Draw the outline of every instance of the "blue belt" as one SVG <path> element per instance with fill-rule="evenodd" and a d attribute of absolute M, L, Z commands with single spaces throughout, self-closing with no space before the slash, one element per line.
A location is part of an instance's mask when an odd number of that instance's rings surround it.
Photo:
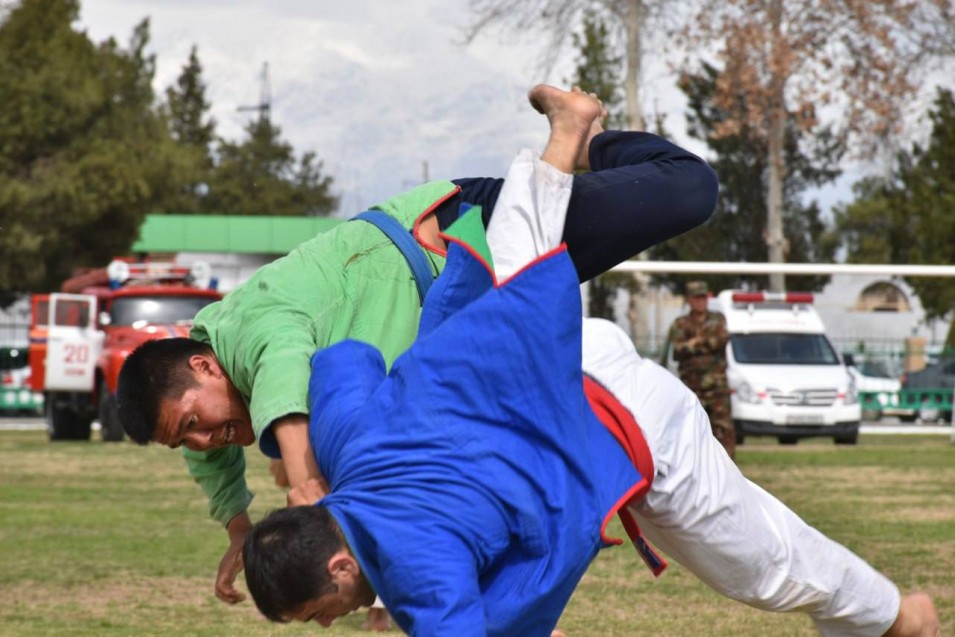
<path fill-rule="evenodd" d="M 420 301 L 422 305 L 425 297 L 434 279 L 427 259 L 409 230 L 405 229 L 396 219 L 379 210 L 368 210 L 354 216 L 352 220 L 359 219 L 374 225 L 390 239 L 400 251 L 407 262 L 416 282 Z"/>

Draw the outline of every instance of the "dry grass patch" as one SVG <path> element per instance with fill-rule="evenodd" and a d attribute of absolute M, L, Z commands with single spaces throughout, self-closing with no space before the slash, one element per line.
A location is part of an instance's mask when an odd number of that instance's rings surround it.
<path fill-rule="evenodd" d="M 205 602 L 212 593 L 209 581 L 200 578 L 164 577 L 145 578 L 124 575 L 95 582 L 95 586 L 84 585 L 66 586 L 53 582 L 24 581 L 17 586 L 0 589 L 0 596 L 4 601 L 4 605 L 19 606 L 21 612 L 43 611 L 48 612 L 52 605 L 65 604 L 78 606 L 91 616 L 105 616 L 118 608 L 135 606 L 148 598 L 159 606 L 176 607 L 199 605 Z"/>
<path fill-rule="evenodd" d="M 224 531 L 208 518 L 204 496 L 188 476 L 180 454 L 163 448 L 94 442 L 50 444 L 42 432 L 2 432 L 0 440 L 0 633 L 4 637 L 129 637 L 289 636 L 368 637 L 359 627 L 365 613 L 345 617 L 327 632 L 313 625 L 276 626 L 261 619 L 251 601 L 230 607 L 215 599 L 212 591 L 217 563 L 227 543 Z M 937 597 L 944 633 L 955 635 L 955 524 L 955 446 L 947 442 L 880 441 L 870 446 L 862 439 L 856 449 L 816 443 L 788 447 L 747 443 L 738 456 L 744 473 L 780 497 L 806 519 L 856 550 L 900 583 L 904 590 L 923 589 Z M 805 616 L 765 614 L 719 596 L 674 563 L 660 579 L 654 579 L 628 544 L 602 552 L 578 587 L 559 625 L 572 637 L 631 635 L 687 636 L 815 635 Z M 251 450 L 247 455 L 249 485 L 257 494 L 251 512 L 254 520 L 285 502 L 283 492 L 274 486 L 264 458 Z M 610 534 L 624 534 L 618 525 Z"/>

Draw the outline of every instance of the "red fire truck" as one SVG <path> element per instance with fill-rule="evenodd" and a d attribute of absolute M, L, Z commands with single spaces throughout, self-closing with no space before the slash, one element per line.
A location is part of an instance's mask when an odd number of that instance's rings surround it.
<path fill-rule="evenodd" d="M 106 268 L 97 268 L 69 279 L 61 286 L 61 293 L 33 295 L 29 351 L 32 389 L 43 393 L 50 440 L 89 440 L 92 422 L 99 419 L 103 441 L 121 441 L 125 433 L 117 415 L 115 395 L 120 368 L 131 351 L 147 340 L 188 335 L 192 320 L 199 309 L 221 298 L 207 264 L 201 263 L 186 267 L 170 263 L 133 263 L 116 259 Z"/>

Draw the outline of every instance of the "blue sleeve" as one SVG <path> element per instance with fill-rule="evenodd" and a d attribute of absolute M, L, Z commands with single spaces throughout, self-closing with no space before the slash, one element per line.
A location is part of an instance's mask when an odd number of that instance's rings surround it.
<path fill-rule="evenodd" d="M 332 461 L 355 433 L 355 420 L 352 415 L 366 404 L 371 394 L 380 386 L 386 375 L 385 361 L 381 353 L 371 345 L 353 340 L 346 340 L 317 351 L 311 358 L 312 371 L 309 383 L 309 403 L 310 409 L 309 440 L 318 465 L 331 486 L 335 488 L 339 467 Z"/>
<path fill-rule="evenodd" d="M 590 160 L 593 171 L 575 176 L 564 233 L 564 240 L 581 281 L 586 281 L 645 250 L 703 224 L 714 212 L 719 186 L 715 173 L 701 158 L 658 136 L 643 132 L 608 131 L 595 137 L 590 145 Z M 455 201 L 445 204 L 456 209 L 461 200 L 482 206 L 486 226 L 503 183 L 503 179 L 458 179 L 453 182 L 462 189 Z"/>

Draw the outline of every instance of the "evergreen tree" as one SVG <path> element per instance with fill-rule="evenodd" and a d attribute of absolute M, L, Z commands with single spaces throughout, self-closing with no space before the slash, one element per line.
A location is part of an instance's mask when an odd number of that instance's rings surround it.
<path fill-rule="evenodd" d="M 688 131 L 691 136 L 706 142 L 716 157 L 709 162 L 718 175 L 722 186 L 716 212 L 707 224 L 651 249 L 652 258 L 660 260 L 693 261 L 766 262 L 768 255 L 764 238 L 766 230 L 766 139 L 743 125 L 735 135 L 718 135 L 714 133 L 728 115 L 713 100 L 718 73 L 713 67 L 705 66 L 701 75 L 683 77 L 681 87 L 689 99 Z M 817 202 L 804 202 L 804 193 L 809 187 L 823 185 L 839 175 L 837 165 L 843 145 L 827 131 L 820 132 L 811 156 L 801 152 L 799 128 L 791 121 L 786 130 L 785 143 L 786 161 L 790 168 L 783 183 L 785 216 L 783 220 L 790 262 L 832 262 L 837 246 L 837 238 L 821 217 Z M 680 293 L 687 278 L 705 278 L 712 289 L 739 287 L 766 289 L 767 275 L 710 276 L 663 275 L 654 278 Z M 819 289 L 829 277 L 787 277 L 790 289 Z M 747 97 L 741 92 L 736 98 L 743 102 Z"/>
<path fill-rule="evenodd" d="M 162 110 L 168 121 L 168 127 L 177 148 L 169 170 L 172 174 L 170 182 L 174 184 L 155 205 L 158 212 L 177 213 L 209 212 L 208 191 L 214 165 L 211 146 L 215 140 L 216 120 L 209 115 L 211 104 L 206 99 L 206 88 L 196 47 L 192 47 L 189 59 L 174 85 L 166 88 L 166 101 Z"/>
<path fill-rule="evenodd" d="M 925 147 L 915 144 L 909 152 L 900 152 L 891 175 L 886 179 L 865 179 L 854 186 L 856 201 L 836 211 L 837 225 L 846 238 L 848 260 L 852 262 L 878 262 L 922 264 L 951 264 L 955 234 L 955 106 L 952 91 L 940 89 L 929 116 L 932 122 L 931 134 Z M 949 279 L 930 277 L 913 277 L 906 280 L 918 294 L 929 318 L 943 317 L 955 306 L 955 283 Z M 948 343 L 955 346 L 955 338 L 949 333 Z"/>
<path fill-rule="evenodd" d="M 4 15 L 0 27 L 0 92 L 4 102 L 0 112 L 0 230 L 0 290 L 55 290 L 75 266 L 99 265 L 128 250 L 137 233 L 156 183 L 162 180 L 154 160 L 154 150 L 165 135 L 160 119 L 150 109 L 153 98 L 151 87 L 154 60 L 144 54 L 149 35 L 147 20 L 136 28 L 128 50 L 123 50 L 111 39 L 97 47 L 83 34 L 70 27 L 78 19 L 79 3 L 75 0 L 25 0 Z"/>
<path fill-rule="evenodd" d="M 223 213 L 242 215 L 302 215 L 321 216 L 329 214 L 337 203 L 337 198 L 331 192 L 332 178 L 321 175 L 321 164 L 313 153 L 306 153 L 297 163 L 291 145 L 282 140 L 280 128 L 272 124 L 267 115 L 250 122 L 246 129 L 248 136 L 246 142 L 238 143 L 221 140 L 218 149 L 219 161 L 213 172 L 208 198 L 210 209 Z"/>
<path fill-rule="evenodd" d="M 218 166 L 211 149 L 215 134 L 197 53 L 194 48 L 176 85 L 166 92 L 166 103 L 158 105 L 152 89 L 156 59 L 147 53 L 150 23 L 144 19 L 134 30 L 127 48 L 110 39 L 97 45 L 72 27 L 79 15 L 79 0 L 24 0 L 0 12 L 0 192 L 0 292 L 56 290 L 75 268 L 105 265 L 112 258 L 129 252 L 147 212 L 201 212 L 283 214 L 327 214 L 337 202 L 330 193 L 331 179 L 321 173 L 322 164 L 309 152 L 296 163 L 291 146 L 279 139 L 279 130 L 263 119 L 249 126 L 250 140 L 240 145 L 221 141 L 222 161 Z M 216 202 L 201 196 L 206 186 L 219 196 Z"/>
<path fill-rule="evenodd" d="M 620 86 L 620 75 L 623 68 L 623 56 L 615 55 L 608 45 L 610 34 L 607 25 L 595 11 L 589 9 L 584 15 L 581 32 L 572 33 L 571 40 L 578 54 L 573 78 L 565 83 L 580 86 L 584 91 L 595 93 L 609 114 L 604 128 L 613 129 L 626 128 L 624 96 Z"/>
<path fill-rule="evenodd" d="M 182 145 L 193 146 L 202 151 L 208 166 L 212 163 L 210 149 L 215 137 L 215 119 L 209 116 L 211 105 L 206 99 L 206 86 L 202 76 L 202 68 L 195 45 L 191 50 L 188 62 L 183 68 L 175 86 L 167 88 L 166 93 L 168 114 L 170 119 L 169 125 L 174 139 Z"/>

